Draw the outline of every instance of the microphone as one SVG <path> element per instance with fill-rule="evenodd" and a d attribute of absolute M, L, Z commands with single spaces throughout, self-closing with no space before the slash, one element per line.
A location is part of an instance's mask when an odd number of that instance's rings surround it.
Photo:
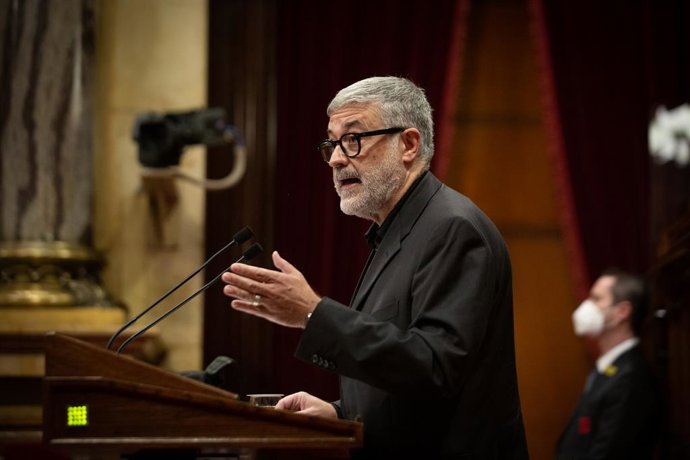
<path fill-rule="evenodd" d="M 123 342 L 117 350 L 117 353 L 122 353 L 128 344 L 176 311 L 178 309 L 193 299 L 199 294 L 204 291 L 221 278 L 222 274 L 230 270 L 230 266 L 229 266 L 214 278 L 185 299 L 170 309 L 158 318 L 131 336 Z M 263 251 L 262 246 L 258 243 L 252 244 L 235 263 L 239 263 L 251 260 Z"/>
<path fill-rule="evenodd" d="M 208 265 L 216 257 L 230 247 L 236 245 L 240 245 L 252 237 L 254 234 L 252 230 L 249 226 L 245 226 L 233 236 L 233 239 L 226 245 L 214 254 L 198 268 L 157 300 L 141 312 L 118 329 L 111 337 L 107 343 L 106 349 L 110 350 L 113 343 L 117 337 L 134 323 L 165 299 Z"/>

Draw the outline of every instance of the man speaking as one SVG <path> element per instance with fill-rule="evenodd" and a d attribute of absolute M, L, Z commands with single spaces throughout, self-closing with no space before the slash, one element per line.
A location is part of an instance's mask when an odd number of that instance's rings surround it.
<path fill-rule="evenodd" d="M 275 251 L 272 256 L 277 271 L 236 263 L 222 278 L 233 308 L 285 326 L 304 329 L 295 356 L 340 374 L 340 400 L 330 403 L 303 392 L 284 397 L 275 407 L 300 413 L 362 421 L 364 425 L 364 447 L 353 455 L 357 458 L 522 459 L 528 458 L 518 391 L 514 347 L 511 265 L 505 244 L 493 223 L 466 197 L 442 184 L 429 170 L 434 151 L 432 111 L 423 90 L 404 78 L 375 76 L 355 83 L 339 92 L 328 106 L 328 137 L 317 148 L 331 169 L 342 212 L 374 222 L 366 235 L 372 250 L 349 307 L 314 292 L 301 273 Z"/>

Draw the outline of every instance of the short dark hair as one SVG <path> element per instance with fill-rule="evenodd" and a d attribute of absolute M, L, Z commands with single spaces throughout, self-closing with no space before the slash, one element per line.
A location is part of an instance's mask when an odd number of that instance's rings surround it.
<path fill-rule="evenodd" d="M 632 306 L 631 322 L 633 330 L 636 334 L 640 334 L 647 313 L 649 298 L 649 287 L 644 277 L 618 268 L 613 267 L 605 270 L 601 276 L 610 276 L 616 278 L 611 290 L 614 304 L 624 301 L 629 301 Z"/>

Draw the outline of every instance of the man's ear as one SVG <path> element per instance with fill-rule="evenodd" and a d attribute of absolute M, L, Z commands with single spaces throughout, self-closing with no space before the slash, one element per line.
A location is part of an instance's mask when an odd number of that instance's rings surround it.
<path fill-rule="evenodd" d="M 615 310 L 614 314 L 617 319 L 621 322 L 626 321 L 632 321 L 632 316 L 633 308 L 631 303 L 627 300 L 619 303 L 618 307 Z"/>
<path fill-rule="evenodd" d="M 420 155 L 420 142 L 421 136 L 419 132 L 416 128 L 410 128 L 401 133 L 400 137 L 404 147 L 402 154 L 403 162 L 409 165 L 413 163 Z"/>

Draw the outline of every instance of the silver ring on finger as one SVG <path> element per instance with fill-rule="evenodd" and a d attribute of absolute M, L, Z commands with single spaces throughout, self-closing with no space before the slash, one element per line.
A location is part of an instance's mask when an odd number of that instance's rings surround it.
<path fill-rule="evenodd" d="M 257 294 L 254 295 L 254 300 L 251 302 L 252 306 L 256 308 L 256 307 L 260 306 L 261 299 L 262 299 L 261 295 Z"/>

